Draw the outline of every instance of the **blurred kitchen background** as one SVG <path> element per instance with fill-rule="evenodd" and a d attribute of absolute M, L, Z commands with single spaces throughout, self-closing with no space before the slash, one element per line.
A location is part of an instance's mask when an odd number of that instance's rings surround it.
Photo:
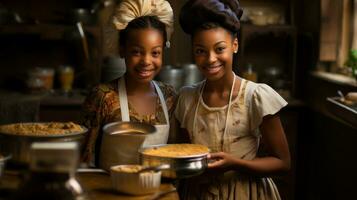
<path fill-rule="evenodd" d="M 289 200 L 352 199 L 355 194 L 355 180 L 357 180 L 357 165 L 355 145 L 357 138 L 357 105 L 345 105 L 340 102 L 337 91 L 344 95 L 350 92 L 357 92 L 356 74 L 357 70 L 357 44 L 357 0 L 241 0 L 244 11 L 239 39 L 239 52 L 234 59 L 236 73 L 249 79 L 268 84 L 278 91 L 290 104 L 281 111 L 281 117 L 289 143 L 292 156 L 292 169 L 289 174 L 275 178 L 283 199 Z M 96 84 L 114 79 L 125 72 L 124 61 L 118 57 L 118 34 L 108 21 L 118 1 L 114 0 L 25 0 L 0 0 L 0 124 L 29 121 L 79 121 L 81 105 L 89 89 Z M 178 19 L 179 10 L 186 0 L 169 0 L 175 12 L 175 30 L 171 43 L 171 48 L 166 49 L 163 69 L 157 79 L 173 84 L 176 89 L 202 79 L 192 63 L 190 38 L 179 28 Z"/>

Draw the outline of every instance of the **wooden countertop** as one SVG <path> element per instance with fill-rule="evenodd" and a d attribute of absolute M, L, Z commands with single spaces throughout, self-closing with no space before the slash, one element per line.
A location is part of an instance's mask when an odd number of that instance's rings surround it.
<path fill-rule="evenodd" d="M 76 178 L 82 187 L 85 195 L 88 199 L 92 199 L 94 200 L 98 199 L 103 200 L 179 200 L 178 194 L 174 186 L 170 183 L 162 183 L 159 189 L 156 193 L 147 195 L 137 196 L 128 195 L 114 191 L 112 188 L 110 177 L 109 175 L 105 173 L 82 172 L 76 174 Z M 0 200 L 9 199 L 17 190 L 21 182 L 21 177 L 18 173 L 10 172 L 6 172 L 3 176 L 0 181 Z"/>
<path fill-rule="evenodd" d="M 100 173 L 78 173 L 77 176 L 80 183 L 84 189 L 85 192 L 87 192 L 90 199 L 116 200 L 142 200 L 147 199 L 174 200 L 178 200 L 179 198 L 177 193 L 175 189 L 172 184 L 168 183 L 162 183 L 160 187 L 159 191 L 153 194 L 140 196 L 131 196 L 120 193 L 115 191 L 111 189 L 112 185 L 111 184 L 110 177 L 108 174 Z M 169 191 L 173 191 L 171 193 L 164 194 Z"/>
<path fill-rule="evenodd" d="M 342 75 L 339 75 L 339 81 L 332 81 L 331 76 L 336 77 L 327 72 L 323 74 L 327 76 L 324 78 L 319 75 L 324 73 L 311 73 L 307 80 L 306 86 L 308 86 L 305 91 L 306 105 L 314 111 L 330 118 L 340 123 L 352 128 L 356 129 L 356 123 L 355 119 L 356 117 L 354 111 L 349 109 L 345 106 L 341 104 L 334 100 L 337 95 L 338 97 L 337 91 L 341 91 L 344 95 L 352 91 L 356 91 L 356 87 L 352 84 L 343 84 L 343 79 Z M 347 79 L 349 77 L 343 77 Z"/>
<path fill-rule="evenodd" d="M 343 103 L 340 101 L 340 97 L 327 97 L 327 103 L 326 107 L 328 112 L 332 115 L 337 117 L 341 119 L 353 127 L 357 128 L 357 104 L 351 105 L 347 105 Z"/>

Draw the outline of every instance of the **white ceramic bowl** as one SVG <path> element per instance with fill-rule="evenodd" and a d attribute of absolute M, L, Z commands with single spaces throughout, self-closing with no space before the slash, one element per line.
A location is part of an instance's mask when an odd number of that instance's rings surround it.
<path fill-rule="evenodd" d="M 161 183 L 161 171 L 156 172 L 152 171 L 140 173 L 137 173 L 137 169 L 143 167 L 140 165 L 117 165 L 111 167 L 110 172 L 113 188 L 117 191 L 133 195 L 141 195 L 148 194 L 156 192 L 159 188 Z"/>

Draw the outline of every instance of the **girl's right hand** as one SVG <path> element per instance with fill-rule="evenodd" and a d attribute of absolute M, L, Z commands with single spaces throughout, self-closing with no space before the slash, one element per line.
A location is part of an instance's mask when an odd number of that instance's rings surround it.
<path fill-rule="evenodd" d="M 209 162 L 208 164 L 208 168 L 211 169 L 217 169 L 224 170 L 224 171 L 228 170 L 233 166 L 235 162 L 235 158 L 231 155 L 227 153 L 223 152 L 219 152 L 217 153 L 212 153 L 208 155 Z"/>

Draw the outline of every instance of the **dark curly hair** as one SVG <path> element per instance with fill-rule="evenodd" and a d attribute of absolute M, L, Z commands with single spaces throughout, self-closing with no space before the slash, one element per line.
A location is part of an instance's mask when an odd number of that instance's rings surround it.
<path fill-rule="evenodd" d="M 208 29 L 218 27 L 222 27 L 235 34 L 239 31 L 240 27 L 240 18 L 242 15 L 243 11 L 239 4 L 238 0 L 189 0 L 181 9 L 179 20 L 181 26 L 184 32 L 191 35 L 197 30 L 202 29 Z"/>
<path fill-rule="evenodd" d="M 121 46 L 125 46 L 126 42 L 128 39 L 128 34 L 131 30 L 135 30 L 148 28 L 152 28 L 157 30 L 162 33 L 164 44 L 166 43 L 167 37 L 165 24 L 159 20 L 157 16 L 143 16 L 141 17 L 135 18 L 135 19 L 129 22 L 126 28 L 120 31 L 119 32 L 119 45 Z"/>

